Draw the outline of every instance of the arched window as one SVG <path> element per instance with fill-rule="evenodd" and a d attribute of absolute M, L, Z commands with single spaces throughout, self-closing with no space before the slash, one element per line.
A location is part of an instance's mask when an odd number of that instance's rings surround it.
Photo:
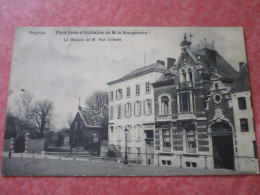
<path fill-rule="evenodd" d="M 169 98 L 167 96 L 163 96 L 161 99 L 161 114 L 164 115 L 168 115 L 169 113 Z"/>

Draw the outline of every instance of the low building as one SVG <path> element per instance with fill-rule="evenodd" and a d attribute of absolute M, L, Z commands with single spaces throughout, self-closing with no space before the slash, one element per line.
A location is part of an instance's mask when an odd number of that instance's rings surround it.
<path fill-rule="evenodd" d="M 99 117 L 95 114 L 85 111 L 80 107 L 79 107 L 78 111 L 75 117 L 71 126 L 71 134 L 70 139 L 72 146 L 78 150 L 86 150 L 90 151 L 91 155 L 99 156 L 100 152 L 100 146 L 101 140 L 107 140 L 107 128 L 102 127 L 102 125 Z"/>

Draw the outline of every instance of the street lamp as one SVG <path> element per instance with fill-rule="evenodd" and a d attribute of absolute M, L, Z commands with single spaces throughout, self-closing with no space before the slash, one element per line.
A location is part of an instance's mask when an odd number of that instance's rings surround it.
<path fill-rule="evenodd" d="M 124 164 L 128 164 L 127 150 L 127 136 L 129 131 L 125 126 L 124 134 L 125 132 L 125 155 Z"/>

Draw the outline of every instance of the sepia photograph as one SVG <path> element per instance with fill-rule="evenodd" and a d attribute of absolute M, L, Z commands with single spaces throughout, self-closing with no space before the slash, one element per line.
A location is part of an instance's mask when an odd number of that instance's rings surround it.
<path fill-rule="evenodd" d="M 2 175 L 7 176 L 158 176 L 199 175 L 237 175 L 258 174 L 259 171 L 252 102 L 243 28 L 239 27 L 23 27 L 16 29 L 9 86 L 2 161 Z"/>

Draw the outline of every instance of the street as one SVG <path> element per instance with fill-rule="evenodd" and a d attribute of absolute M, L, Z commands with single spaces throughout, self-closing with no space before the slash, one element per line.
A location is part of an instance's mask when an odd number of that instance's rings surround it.
<path fill-rule="evenodd" d="M 217 169 L 219 170 L 200 169 L 178 168 L 171 167 L 153 166 L 145 165 L 131 164 L 125 165 L 121 163 L 96 161 L 74 160 L 48 159 L 24 158 L 13 158 L 3 157 L 2 166 L 2 175 L 9 176 L 70 176 L 68 175 L 75 176 L 160 176 L 183 175 L 205 175 L 246 174 L 248 173 L 243 172 L 239 172 L 231 170 Z"/>

